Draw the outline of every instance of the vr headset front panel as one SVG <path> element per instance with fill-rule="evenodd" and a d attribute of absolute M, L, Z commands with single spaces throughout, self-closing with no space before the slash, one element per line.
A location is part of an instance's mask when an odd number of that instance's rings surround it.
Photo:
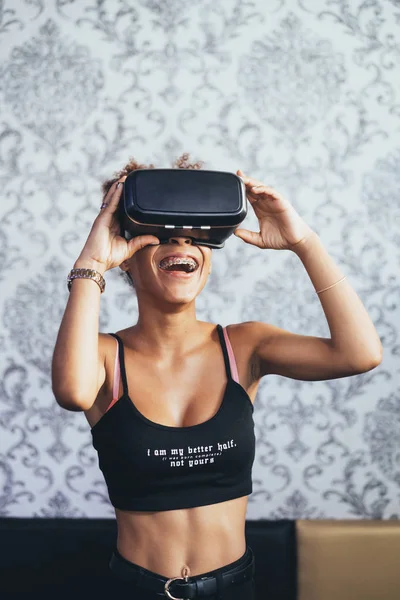
<path fill-rule="evenodd" d="M 225 241 L 245 217 L 247 210 L 245 187 L 240 177 L 232 173 L 225 172 L 172 169 L 147 169 L 135 171 L 129 174 L 124 183 L 124 192 L 120 207 L 121 230 L 127 238 L 145 234 L 154 234 L 163 242 L 167 241 L 172 234 L 191 237 L 195 242 L 217 248 L 223 247 Z"/>

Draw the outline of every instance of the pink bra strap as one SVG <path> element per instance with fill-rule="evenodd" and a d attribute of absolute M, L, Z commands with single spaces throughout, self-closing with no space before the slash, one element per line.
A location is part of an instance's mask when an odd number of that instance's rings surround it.
<path fill-rule="evenodd" d="M 223 327 L 223 332 L 226 344 L 232 376 L 233 380 L 239 383 L 239 379 L 237 367 L 235 358 L 231 344 L 228 335 L 227 331 L 225 327 Z"/>
<path fill-rule="evenodd" d="M 117 338 L 116 340 L 117 347 L 114 368 L 113 391 L 113 398 L 110 404 L 107 409 L 107 411 L 117 402 L 119 395 L 120 370 L 119 365 L 119 346 Z"/>

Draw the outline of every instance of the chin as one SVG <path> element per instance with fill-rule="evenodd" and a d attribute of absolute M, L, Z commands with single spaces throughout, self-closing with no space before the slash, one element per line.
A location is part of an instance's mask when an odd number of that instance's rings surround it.
<path fill-rule="evenodd" d="M 173 286 L 166 288 L 165 286 L 163 289 L 158 291 L 155 295 L 157 297 L 162 301 L 166 302 L 169 304 L 189 304 L 195 301 L 198 296 L 204 287 L 204 283 L 199 289 L 197 286 L 195 290 L 188 285 L 186 290 L 184 286 Z"/>
<path fill-rule="evenodd" d="M 206 284 L 207 280 L 194 282 L 184 281 L 173 281 L 171 277 L 171 281 L 152 281 L 150 285 L 138 286 L 137 293 L 151 298 L 152 303 L 160 304 L 161 303 L 165 303 L 169 305 L 179 305 L 190 304 L 194 302 Z"/>

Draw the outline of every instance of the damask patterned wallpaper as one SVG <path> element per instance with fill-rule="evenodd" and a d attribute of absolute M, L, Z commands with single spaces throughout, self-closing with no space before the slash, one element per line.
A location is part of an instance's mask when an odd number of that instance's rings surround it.
<path fill-rule="evenodd" d="M 384 360 L 375 370 L 354 377 L 320 382 L 305 382 L 274 376 L 264 378 L 255 405 L 257 448 L 248 518 L 400 518 L 400 310 L 399 306 L 400 210 L 400 0 L 220 0 L 18 0 L 0 0 L 0 173 L 2 193 L 0 203 L 0 514 L 7 516 L 113 517 L 112 511 L 84 415 L 63 410 L 57 405 L 51 392 L 50 367 L 55 338 L 67 299 L 66 276 L 84 243 L 100 204 L 100 183 L 132 157 L 167 168 L 185 150 L 196 160 L 205 160 L 205 168 L 245 172 L 283 192 L 322 239 L 366 305 L 384 344 Z M 231 237 L 223 250 L 214 251 L 213 273 L 198 303 L 198 318 L 226 324 L 251 319 L 273 323 L 299 334 L 330 335 L 318 298 L 298 257 L 287 251 L 262 251 Z M 107 292 L 102 298 L 101 331 L 114 331 L 134 323 L 137 313 L 135 295 L 116 269 L 106 274 Z M 256 227 L 251 214 L 244 225 Z"/>

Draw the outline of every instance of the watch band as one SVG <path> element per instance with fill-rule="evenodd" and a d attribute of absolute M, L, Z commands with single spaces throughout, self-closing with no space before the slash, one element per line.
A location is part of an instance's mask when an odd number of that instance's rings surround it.
<path fill-rule="evenodd" d="M 67 280 L 67 284 L 69 292 L 71 289 L 72 281 L 78 278 L 91 279 L 95 281 L 99 286 L 102 294 L 105 289 L 105 281 L 101 273 L 97 271 L 92 269 L 80 268 L 73 268 L 68 275 Z"/>

